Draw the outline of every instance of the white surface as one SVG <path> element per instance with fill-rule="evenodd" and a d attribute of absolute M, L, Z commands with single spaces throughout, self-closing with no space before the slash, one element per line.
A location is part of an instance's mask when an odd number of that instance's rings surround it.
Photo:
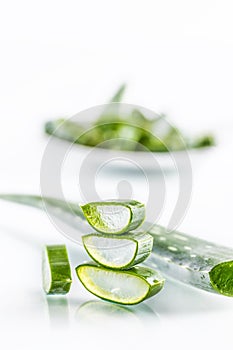
<path fill-rule="evenodd" d="M 70 116 L 80 110 L 105 101 L 121 81 L 129 81 L 130 85 L 125 102 L 141 104 L 156 110 L 168 112 L 178 123 L 190 132 L 195 130 L 212 129 L 218 133 L 222 125 L 227 131 L 219 146 L 195 171 L 192 201 L 180 229 L 219 242 L 233 246 L 232 225 L 233 172 L 232 155 L 233 150 L 232 135 L 233 29 L 231 1 L 130 1 L 59 1 L 12 1 L 1 3 L 0 20 L 0 113 L 1 117 L 0 140 L 1 152 L 0 191 L 39 192 L 40 161 L 48 138 L 43 136 L 42 125 L 48 119 L 60 116 Z M 97 300 L 85 291 L 76 278 L 66 305 L 55 298 L 46 299 L 41 290 L 41 248 L 45 243 L 68 242 L 73 266 L 87 258 L 83 251 L 58 233 L 44 213 L 11 204 L 0 203 L 1 280 L 0 303 L 1 349 L 31 349 L 76 347 L 81 348 L 101 345 L 110 348 L 141 347 L 150 328 L 147 342 L 155 346 L 187 348 L 232 348 L 233 299 L 217 296 L 169 282 L 163 292 L 130 313 L 110 310 L 103 304 L 91 304 L 78 311 L 80 305 L 90 300 Z M 117 195 L 117 185 L 119 181 L 130 180 L 135 196 L 140 200 L 147 201 L 148 192 L 144 179 L 131 173 L 111 173 L 96 180 L 101 196 L 111 198 Z M 177 177 L 168 174 L 167 185 L 167 200 L 160 221 L 166 223 L 169 218 L 177 196 Z M 77 200 L 81 199 L 72 187 L 72 175 L 65 172 L 64 178 L 66 193 Z"/>

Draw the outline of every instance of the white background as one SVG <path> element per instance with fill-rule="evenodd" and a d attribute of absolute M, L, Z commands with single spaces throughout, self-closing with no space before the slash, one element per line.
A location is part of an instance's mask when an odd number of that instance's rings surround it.
<path fill-rule="evenodd" d="M 64 116 L 70 116 L 85 108 L 105 102 L 122 82 L 129 83 L 125 102 L 140 104 L 155 110 L 167 113 L 172 120 L 190 133 L 200 130 L 213 130 L 219 139 L 218 147 L 194 169 L 193 195 L 191 204 L 180 229 L 220 243 L 233 246 L 232 230 L 233 122 L 232 88 L 233 84 L 233 6 L 231 1 L 223 0 L 211 1 L 207 0 L 119 1 L 24 1 L 9 0 L 0 2 L 0 175 L 0 191 L 5 192 L 23 192 L 40 193 L 39 175 L 41 158 L 48 139 L 43 134 L 43 123 L 49 119 Z M 190 348 L 195 347 L 231 347 L 233 299 L 212 295 L 170 282 L 162 293 L 130 313 L 124 309 L 115 317 L 116 310 L 98 310 L 92 304 L 89 311 L 78 311 L 80 305 L 89 300 L 97 300 L 85 291 L 76 279 L 66 306 L 64 301 L 46 299 L 41 290 L 40 261 L 40 250 L 44 243 L 66 242 L 69 247 L 73 266 L 83 261 L 84 252 L 59 234 L 45 215 L 34 210 L 0 202 L 1 277 L 0 300 L 1 343 L 3 349 L 28 349 L 49 346 L 53 348 L 99 346 L 111 348 L 149 346 Z M 113 197 L 115 191 L 109 178 L 105 185 L 105 196 Z M 171 197 L 176 195 L 171 177 L 169 189 Z M 143 189 L 136 184 L 138 197 L 143 196 Z M 106 303 L 99 306 L 104 309 Z"/>

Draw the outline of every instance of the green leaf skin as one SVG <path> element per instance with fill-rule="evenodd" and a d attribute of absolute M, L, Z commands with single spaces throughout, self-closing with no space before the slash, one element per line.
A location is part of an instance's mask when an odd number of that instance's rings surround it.
<path fill-rule="evenodd" d="M 87 125 L 82 125 L 76 122 L 69 120 L 60 119 L 52 121 L 48 121 L 45 125 L 45 132 L 50 135 L 71 142 L 90 147 L 96 147 L 124 151 L 141 151 L 164 152 L 168 152 L 169 150 L 184 149 L 184 146 L 180 138 L 181 145 L 177 146 L 177 140 L 174 149 L 173 148 L 173 140 L 170 136 L 163 139 L 155 134 L 148 128 L 149 122 L 145 124 L 145 128 L 137 126 L 138 121 L 134 122 L 129 120 L 122 119 L 117 115 L 110 111 L 108 115 L 106 110 L 105 113 L 94 123 Z"/>
<path fill-rule="evenodd" d="M 67 252 L 65 245 L 51 245 L 45 247 L 42 263 L 42 267 L 43 287 L 46 294 L 67 294 L 70 289 L 72 281 L 70 265 Z"/>
<path fill-rule="evenodd" d="M 52 208 L 55 214 L 55 211 L 60 212 L 62 211 L 63 213 L 68 212 L 70 213 L 72 211 L 75 215 L 79 217 L 83 220 L 85 220 L 81 209 L 78 203 L 68 202 L 59 199 L 46 197 L 42 197 L 37 195 L 21 194 L 0 194 L 0 199 L 28 206 L 33 207 L 40 209 L 45 209 L 45 204 Z"/>
<path fill-rule="evenodd" d="M 61 119 L 57 119 L 59 120 L 49 121 L 46 123 L 44 128 L 46 133 L 67 141 L 71 142 L 75 142 L 85 134 L 85 128 L 81 125 L 75 122 L 69 120 Z"/>
<path fill-rule="evenodd" d="M 165 228 L 157 225 L 151 225 L 145 222 L 144 230 L 153 236 L 154 240 L 152 253 L 145 264 L 151 267 L 158 268 L 165 275 L 182 282 L 207 291 L 214 292 L 227 296 L 233 296 L 233 249 L 212 243 L 177 231 L 167 232 Z"/>
<path fill-rule="evenodd" d="M 151 252 L 153 244 L 153 237 L 146 233 L 132 233 L 121 235 L 96 234 L 94 233 L 82 237 L 84 247 L 89 255 L 94 261 L 103 266 L 114 269 L 129 269 L 135 265 L 140 263 L 147 259 Z"/>
<path fill-rule="evenodd" d="M 92 202 L 81 206 L 85 217 L 89 224 L 97 231 L 102 233 L 111 234 L 121 234 L 135 229 L 141 225 L 145 218 L 145 207 L 142 203 L 132 200 L 128 201 L 116 201 Z M 126 220 L 120 222 L 124 214 Z"/>
<path fill-rule="evenodd" d="M 134 305 L 157 294 L 164 286 L 164 279 L 159 273 L 151 269 L 144 267 L 134 267 L 131 269 L 126 271 L 114 270 L 103 267 L 91 262 L 89 263 L 83 264 L 76 267 L 76 272 L 79 279 L 86 289 L 93 294 L 102 299 L 120 304 L 129 305 Z"/>

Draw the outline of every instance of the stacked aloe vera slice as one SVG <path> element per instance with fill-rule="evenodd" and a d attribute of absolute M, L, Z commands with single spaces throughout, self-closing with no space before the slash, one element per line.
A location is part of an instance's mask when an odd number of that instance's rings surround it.
<path fill-rule="evenodd" d="M 91 203 L 81 208 L 77 203 L 67 202 L 54 198 L 42 197 L 34 195 L 14 194 L 0 194 L 0 199 L 33 207 L 43 209 L 45 204 L 55 216 L 68 225 L 80 231 L 85 228 L 85 233 L 88 226 L 87 221 L 100 233 L 89 234 L 83 237 L 84 244 L 91 257 L 97 261 L 97 266 L 93 263 L 86 269 L 82 268 L 89 284 L 91 280 L 86 272 L 93 272 L 95 279 L 99 275 L 102 284 L 107 280 L 108 288 L 111 281 L 118 278 L 119 282 L 117 288 L 121 288 L 121 279 L 125 288 L 125 280 L 132 280 L 128 276 L 138 274 L 136 280 L 143 281 L 143 285 L 147 284 L 147 293 L 143 295 L 138 287 L 141 298 L 135 300 L 129 299 L 129 303 L 136 303 L 151 295 L 157 292 L 162 288 L 164 281 L 162 277 L 151 269 L 155 267 L 168 277 L 206 291 L 233 297 L 233 249 L 217 244 L 177 231 L 167 232 L 167 228 L 144 221 L 143 227 L 139 227 L 145 217 L 139 202 L 133 201 Z M 69 290 L 72 282 L 69 262 L 66 247 L 62 246 L 46 246 L 43 257 L 43 281 L 44 289 L 47 294 L 66 294 Z M 148 234 L 154 237 L 152 253 L 145 263 L 148 269 L 133 266 L 144 260 L 150 252 L 146 247 L 145 240 L 149 244 Z M 113 300 L 112 295 L 103 295 L 106 285 L 102 285 L 101 293 L 97 288 L 90 288 L 95 293 L 103 298 Z M 136 288 L 131 284 L 127 293 L 131 295 Z M 114 281 L 111 291 L 113 292 L 116 285 Z M 108 270 L 105 277 L 104 268 Z M 127 303 L 126 297 L 122 303 Z M 151 284 L 155 283 L 154 290 Z M 100 287 L 99 278 L 97 283 Z"/>
<path fill-rule="evenodd" d="M 144 261 L 150 255 L 153 245 L 153 237 L 147 233 L 134 232 L 132 231 L 140 226 L 144 220 L 145 216 L 145 209 L 144 205 L 136 201 L 113 202 L 109 201 L 107 202 L 95 202 L 87 204 L 81 207 L 85 218 L 89 223 L 97 232 L 82 236 L 83 244 L 92 261 L 80 265 L 76 267 L 76 273 L 79 279 L 86 289 L 93 294 L 103 299 L 121 304 L 132 305 L 136 304 L 156 294 L 163 288 L 164 280 L 160 274 L 151 268 L 143 266 L 135 266 Z M 42 268 L 43 274 L 43 287 L 46 294 L 65 294 L 69 292 L 72 281 L 70 265 L 66 248 L 63 244 L 62 245 L 46 246 L 44 251 Z"/>
<path fill-rule="evenodd" d="M 136 201 L 113 202 L 109 201 L 107 202 L 94 202 L 82 206 L 83 213 L 89 223 L 98 233 L 89 234 L 82 237 L 84 247 L 93 261 L 80 265 L 75 269 L 78 277 L 86 289 L 100 298 L 118 303 L 130 305 L 138 303 L 158 293 L 162 288 L 164 284 L 164 279 L 155 271 L 150 268 L 136 265 L 142 262 L 150 255 L 153 245 L 153 238 L 150 234 L 130 231 L 139 227 L 145 219 L 145 209 L 144 205 Z"/>

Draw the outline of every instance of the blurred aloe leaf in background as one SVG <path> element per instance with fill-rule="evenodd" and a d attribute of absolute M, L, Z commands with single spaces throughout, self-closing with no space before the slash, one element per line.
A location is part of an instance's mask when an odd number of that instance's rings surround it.
<path fill-rule="evenodd" d="M 94 121 L 89 123 L 72 121 L 72 119 L 61 119 L 50 121 L 45 124 L 45 132 L 58 138 L 66 140 L 70 142 L 92 147 L 98 147 L 124 151 L 145 151 L 160 152 L 179 151 L 185 149 L 208 147 L 215 145 L 215 140 L 213 135 L 209 134 L 192 138 L 188 137 L 179 129 L 171 124 L 165 115 L 157 115 L 153 118 L 146 117 L 139 107 L 135 107 L 125 115 L 118 109 L 122 101 L 126 88 L 126 84 L 122 84 L 110 100 L 110 103 L 105 105 L 101 114 Z"/>

